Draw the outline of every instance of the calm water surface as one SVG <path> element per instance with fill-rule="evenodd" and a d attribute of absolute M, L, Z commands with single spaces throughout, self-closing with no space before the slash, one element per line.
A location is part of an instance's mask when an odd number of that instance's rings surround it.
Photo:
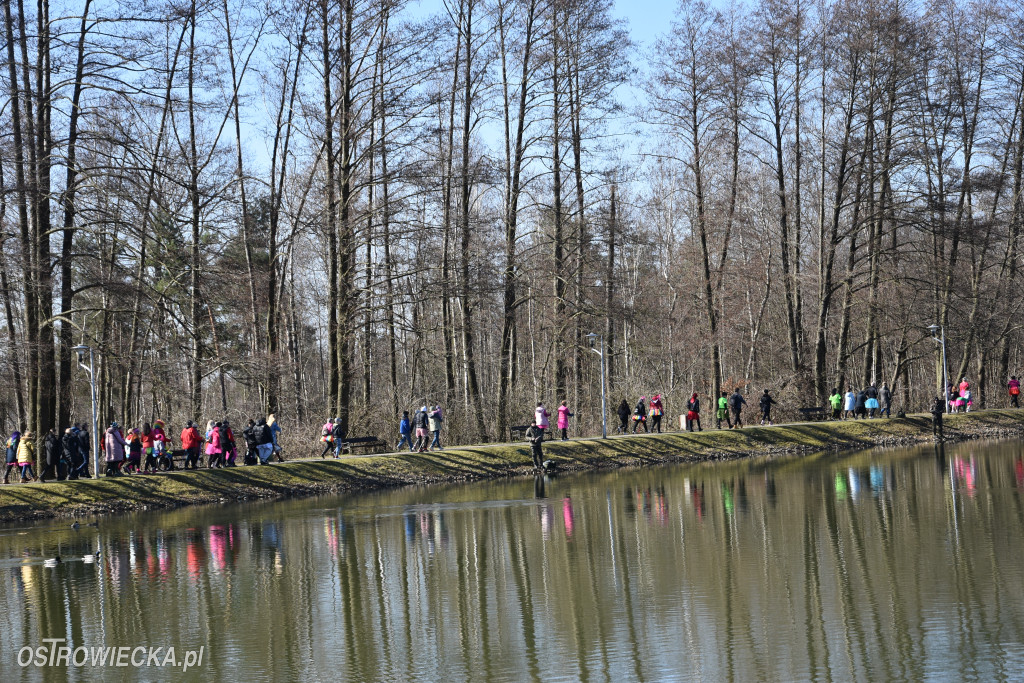
<path fill-rule="evenodd" d="M 111 519 L 74 531 L 66 521 L 0 529 L 0 680 L 371 680 L 375 681 L 672 680 L 748 681 L 857 680 L 1024 680 L 1024 448 L 1015 442 L 735 462 L 413 489 L 281 503 L 205 508 Z M 47 638 L 66 638 L 71 646 L 174 646 L 177 653 L 204 647 L 203 666 L 186 673 L 157 668 L 20 667 L 19 650 Z M 43 561 L 58 555 L 65 561 L 54 568 Z"/>

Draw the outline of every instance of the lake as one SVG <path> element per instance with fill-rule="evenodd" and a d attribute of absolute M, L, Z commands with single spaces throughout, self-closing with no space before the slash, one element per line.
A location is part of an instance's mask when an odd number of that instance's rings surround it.
<path fill-rule="evenodd" d="M 281 502 L 194 508 L 110 518 L 72 530 L 70 520 L 0 527 L 0 680 L 160 680 L 585 681 L 1024 680 L 1024 447 L 1017 441 L 744 460 L 428 487 Z M 124 667 L 109 666 L 122 651 L 130 654 Z M 107 651 L 106 666 L 91 663 Z"/>

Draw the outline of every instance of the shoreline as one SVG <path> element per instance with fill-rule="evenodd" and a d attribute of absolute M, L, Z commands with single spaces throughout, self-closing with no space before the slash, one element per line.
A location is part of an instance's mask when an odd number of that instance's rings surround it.
<path fill-rule="evenodd" d="M 531 474 L 532 464 L 529 446 L 524 442 L 455 447 L 423 454 L 403 452 L 378 455 L 347 456 L 340 459 L 305 459 L 270 465 L 129 476 L 38 484 L 13 484 L 0 486 L 0 523 L 64 517 L 86 517 L 190 506 L 292 498 L 370 490 L 399 486 L 462 482 Z M 773 426 L 696 432 L 673 432 L 544 442 L 545 459 L 554 460 L 562 472 L 679 462 L 713 461 L 779 454 L 906 445 L 933 441 L 929 414 L 916 414 L 901 418 L 832 422 L 790 423 Z M 944 420 L 945 442 L 1024 435 L 1024 410 L 1006 409 L 947 416 Z"/>

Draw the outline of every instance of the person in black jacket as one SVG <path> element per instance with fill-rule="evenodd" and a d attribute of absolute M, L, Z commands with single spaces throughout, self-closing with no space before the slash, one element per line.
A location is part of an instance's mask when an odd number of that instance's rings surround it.
<path fill-rule="evenodd" d="M 268 465 L 273 454 L 273 435 L 270 428 L 266 423 L 266 419 L 261 417 L 252 431 L 257 443 L 257 449 L 261 465 Z"/>
<path fill-rule="evenodd" d="M 733 418 L 731 428 L 742 428 L 741 415 L 742 407 L 747 404 L 740 392 L 740 388 L 736 388 L 734 392 L 729 398 L 729 404 Z"/>
<path fill-rule="evenodd" d="M 246 446 L 246 453 L 243 459 L 243 465 L 257 465 L 257 453 L 258 441 L 254 433 L 254 429 L 256 425 L 255 421 L 250 419 L 242 433 Z"/>
<path fill-rule="evenodd" d="M 771 406 L 777 403 L 770 395 L 769 389 L 766 388 L 760 398 L 759 403 L 761 414 L 761 419 L 760 424 L 763 425 L 767 422 L 769 426 L 773 424 L 771 417 Z"/>
<path fill-rule="evenodd" d="M 892 395 L 890 390 L 887 385 L 884 382 L 879 392 L 879 401 L 880 405 L 879 412 L 879 418 L 884 414 L 886 418 L 891 417 L 890 411 L 891 409 Z"/>
<path fill-rule="evenodd" d="M 855 419 L 859 417 L 867 419 L 867 413 L 866 404 L 867 398 L 866 391 L 862 390 L 856 394 L 855 408 L 854 413 Z"/>
<path fill-rule="evenodd" d="M 346 434 L 342 427 L 342 424 L 340 418 L 335 418 L 335 422 L 332 433 L 334 438 L 335 458 L 340 458 L 341 453 L 344 446 Z"/>
<path fill-rule="evenodd" d="M 61 443 L 52 429 L 50 429 L 44 438 L 43 449 L 43 465 L 39 479 L 40 483 L 45 483 L 48 478 L 56 478 L 58 465 L 61 457 L 62 449 Z"/>
<path fill-rule="evenodd" d="M 643 425 L 645 432 L 649 432 L 647 422 L 647 411 L 646 400 L 644 396 L 642 396 L 637 403 L 633 415 L 634 422 L 633 429 L 633 433 L 636 433 L 638 426 Z"/>
<path fill-rule="evenodd" d="M 617 412 L 620 423 L 618 432 L 624 434 L 628 433 L 628 424 L 631 413 L 629 405 L 626 399 L 624 397 L 618 407 Z"/>
<path fill-rule="evenodd" d="M 686 422 L 687 430 L 691 432 L 694 431 L 694 424 L 696 424 L 697 431 L 702 431 L 700 420 L 700 401 L 697 393 L 695 391 L 687 403 L 687 418 Z"/>
<path fill-rule="evenodd" d="M 430 442 L 429 418 L 426 406 L 423 406 L 415 415 L 413 419 L 413 425 L 417 437 L 413 450 L 422 453 L 426 453 Z"/>
<path fill-rule="evenodd" d="M 67 478 L 70 480 L 78 479 L 81 466 L 81 457 L 79 451 L 79 445 L 77 436 L 74 432 L 72 426 L 66 429 L 62 438 L 62 445 L 64 456 L 67 460 L 68 464 L 68 469 Z"/>
<path fill-rule="evenodd" d="M 932 416 L 933 430 L 933 435 L 939 440 L 943 440 L 943 426 L 942 421 L 945 408 L 943 400 L 939 397 L 935 397 L 932 403 L 930 410 Z"/>
<path fill-rule="evenodd" d="M 531 446 L 531 454 L 535 469 L 538 470 L 543 470 L 543 458 L 542 447 L 544 436 L 544 430 L 538 427 L 535 419 L 525 434 Z"/>
<path fill-rule="evenodd" d="M 83 478 L 90 478 L 89 468 L 91 453 L 91 446 L 89 434 L 85 423 L 80 423 L 77 428 L 77 435 L 79 446 L 79 450 L 82 460 L 82 465 L 79 471 L 79 476 Z"/>

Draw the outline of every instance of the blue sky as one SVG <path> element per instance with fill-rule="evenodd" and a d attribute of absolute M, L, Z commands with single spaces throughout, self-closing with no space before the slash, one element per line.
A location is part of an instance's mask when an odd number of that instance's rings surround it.
<path fill-rule="evenodd" d="M 613 14 L 628 21 L 631 35 L 633 39 L 641 49 L 651 44 L 658 34 L 665 31 L 674 15 L 679 0 L 615 0 Z M 443 9 L 442 0 L 419 0 L 418 4 L 414 6 L 414 10 L 427 14 L 440 13 Z"/>

